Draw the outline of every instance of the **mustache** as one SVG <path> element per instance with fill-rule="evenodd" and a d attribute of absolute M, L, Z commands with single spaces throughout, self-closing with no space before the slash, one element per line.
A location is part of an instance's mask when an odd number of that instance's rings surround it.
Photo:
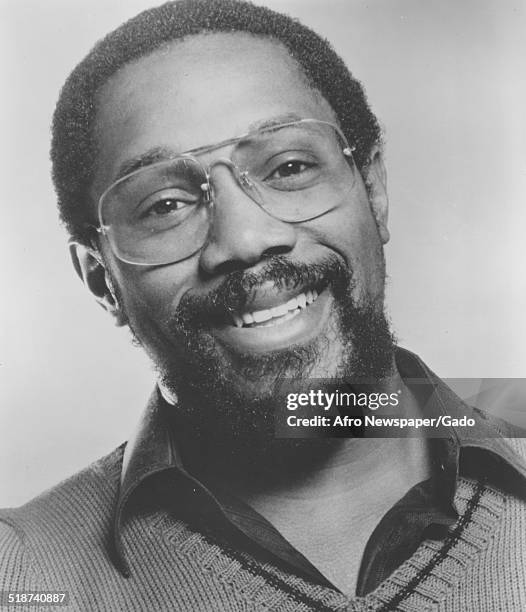
<path fill-rule="evenodd" d="M 257 272 L 240 270 L 229 273 L 220 285 L 205 295 L 184 295 L 180 302 L 172 320 L 174 326 L 184 328 L 192 327 L 202 329 L 218 324 L 224 323 L 228 313 L 244 311 L 253 294 L 265 283 L 271 282 L 279 289 L 292 290 L 300 287 L 315 288 L 320 292 L 330 286 L 335 295 L 348 290 L 352 281 L 352 272 L 337 255 L 332 254 L 316 262 L 310 263 L 294 262 L 281 255 L 272 256 Z"/>

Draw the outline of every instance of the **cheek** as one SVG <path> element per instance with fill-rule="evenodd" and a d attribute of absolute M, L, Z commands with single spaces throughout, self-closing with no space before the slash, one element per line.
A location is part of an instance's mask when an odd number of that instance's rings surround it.
<path fill-rule="evenodd" d="M 194 257 L 179 263 L 158 267 L 148 267 L 134 266 L 120 262 L 113 269 L 114 278 L 118 285 L 128 316 L 141 326 L 143 321 L 155 322 L 164 320 L 172 314 L 175 310 L 185 292 L 194 287 L 197 280 L 197 258 Z"/>
<path fill-rule="evenodd" d="M 343 257 L 351 264 L 361 261 L 367 262 L 371 257 L 376 258 L 381 243 L 378 231 L 368 200 L 361 199 L 352 203 L 346 202 L 335 210 L 317 220 L 316 232 L 323 243 L 338 250 Z"/>
<path fill-rule="evenodd" d="M 379 296 L 382 292 L 384 277 L 383 250 L 377 226 L 370 207 L 369 201 L 365 197 L 352 203 L 346 202 L 336 210 L 317 220 L 316 231 L 316 240 L 331 249 L 336 251 L 342 256 L 353 272 L 356 285 L 355 294 Z"/>

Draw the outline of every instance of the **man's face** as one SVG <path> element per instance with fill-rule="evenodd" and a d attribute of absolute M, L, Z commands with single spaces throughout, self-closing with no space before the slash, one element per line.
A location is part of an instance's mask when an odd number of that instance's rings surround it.
<path fill-rule="evenodd" d="M 201 250 L 179 262 L 149 268 L 120 262 L 103 239 L 103 256 L 133 333 L 157 364 L 166 383 L 184 397 L 185 385 L 192 385 L 194 394 L 216 386 L 245 399 L 262 397 L 277 376 L 305 374 L 319 378 L 353 373 L 353 366 L 363 361 L 360 351 L 373 350 L 376 336 L 387 334 L 383 316 L 384 267 L 379 225 L 381 213 L 375 215 L 360 173 L 351 188 L 341 190 L 346 196 L 328 213 L 308 222 L 289 224 L 272 217 L 246 195 L 226 166 L 214 169 L 214 220 L 206 243 Z M 322 96 L 310 88 L 291 56 L 277 43 L 243 34 L 199 35 L 170 46 L 121 69 L 104 87 L 99 96 L 97 130 L 99 154 L 92 194 L 94 202 L 114 180 L 120 165 L 156 147 L 180 153 L 246 133 L 252 125 L 290 115 L 338 123 L 330 106 Z M 310 300 L 316 288 L 320 295 L 294 315 L 238 327 L 234 321 L 284 304 L 303 294 Z M 365 320 L 373 320 L 368 340 L 356 341 Z M 228 147 L 207 155 L 205 163 L 230 155 Z M 379 340 L 379 353 L 389 344 Z"/>

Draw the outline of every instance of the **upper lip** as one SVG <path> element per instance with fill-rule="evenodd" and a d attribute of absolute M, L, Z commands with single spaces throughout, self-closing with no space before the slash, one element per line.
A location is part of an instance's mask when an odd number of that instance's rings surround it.
<path fill-rule="evenodd" d="M 273 282 L 265 283 L 253 293 L 250 299 L 245 304 L 242 310 L 238 311 L 236 309 L 236 314 L 240 314 L 268 309 L 282 305 L 301 294 L 317 288 L 313 286 L 307 286 L 284 288 L 277 288 Z"/>

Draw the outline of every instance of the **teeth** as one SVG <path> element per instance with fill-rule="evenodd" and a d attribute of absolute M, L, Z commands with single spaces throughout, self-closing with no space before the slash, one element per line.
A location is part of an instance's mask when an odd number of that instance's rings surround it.
<path fill-rule="evenodd" d="M 302 311 L 301 310 L 299 307 L 293 311 L 288 313 L 283 319 L 285 321 L 293 318 Z"/>
<path fill-rule="evenodd" d="M 238 328 L 243 327 L 243 319 L 238 315 L 234 313 L 232 313 L 232 318 L 233 316 L 234 323 Z"/>
<path fill-rule="evenodd" d="M 278 320 L 276 320 L 272 319 L 258 326 L 259 327 L 269 327 L 274 326 L 278 324 L 280 324 L 293 318 L 302 311 L 301 310 L 298 306 L 298 308 L 291 312 L 289 312 Z"/>
<path fill-rule="evenodd" d="M 278 306 L 271 309 L 272 315 L 274 317 L 279 317 L 287 314 L 288 310 L 287 304 L 283 304 L 283 305 Z"/>
<path fill-rule="evenodd" d="M 297 298 L 298 306 L 303 309 L 304 308 L 306 307 L 307 301 L 305 293 L 301 293 Z"/>
<path fill-rule="evenodd" d="M 250 324 L 254 323 L 254 318 L 251 313 L 244 313 L 242 316 L 243 323 L 246 325 L 250 325 Z"/>
<path fill-rule="evenodd" d="M 271 310 L 262 310 L 260 311 L 256 311 L 252 313 L 255 322 L 258 323 L 266 321 L 272 318 L 272 315 Z"/>
<path fill-rule="evenodd" d="M 292 310 L 296 309 L 298 306 L 298 301 L 296 297 L 294 298 L 293 298 L 286 303 L 287 310 L 291 311 Z"/>
<path fill-rule="evenodd" d="M 316 290 L 309 290 L 291 299 L 284 304 L 268 309 L 246 313 L 240 315 L 232 313 L 233 320 L 236 327 L 241 327 L 251 325 L 256 322 L 262 327 L 274 325 L 278 323 L 282 323 L 292 318 L 301 312 L 300 311 L 317 299 L 318 295 Z"/>

